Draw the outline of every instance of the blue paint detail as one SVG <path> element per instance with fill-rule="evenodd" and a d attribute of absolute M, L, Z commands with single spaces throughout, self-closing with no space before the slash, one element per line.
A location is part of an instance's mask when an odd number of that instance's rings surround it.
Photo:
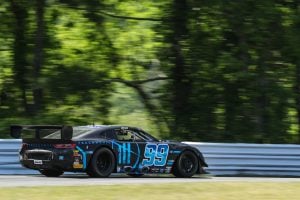
<path fill-rule="evenodd" d="M 137 163 L 138 164 L 140 156 L 140 150 L 138 144 L 134 143 L 136 144 L 138 149 L 138 153 L 131 151 L 131 142 L 118 144 L 117 142 L 113 141 L 111 141 L 112 146 L 113 148 L 115 144 L 118 148 L 118 164 L 128 164 L 128 166 L 131 162 L 131 154 L 137 155 L 137 159 L 133 167 L 136 167 Z"/>
<path fill-rule="evenodd" d="M 179 154 L 183 151 L 177 150 L 172 150 L 174 151 L 170 151 L 170 153 Z"/>
<path fill-rule="evenodd" d="M 139 163 L 140 157 L 140 149 L 138 144 L 136 142 L 137 147 L 138 155 L 137 153 L 137 158 L 135 164 L 134 163 L 133 168 L 136 168 L 138 163 Z"/>
<path fill-rule="evenodd" d="M 59 158 L 59 160 L 64 160 L 64 156 L 60 155 Z"/>
<path fill-rule="evenodd" d="M 123 143 L 123 152 L 122 157 L 123 155 L 123 161 L 122 159 L 123 163 L 126 163 L 126 143 Z"/>
<path fill-rule="evenodd" d="M 113 141 L 110 143 L 112 143 L 112 147 L 113 149 L 114 145 L 118 146 L 118 164 L 122 164 L 122 146 L 119 144 Z"/>
<path fill-rule="evenodd" d="M 118 159 L 118 163 L 121 164 L 122 164 L 122 154 L 121 147 L 119 147 L 118 153 L 119 151 L 118 155 L 119 153 Z"/>
<path fill-rule="evenodd" d="M 83 158 L 83 169 L 86 169 L 86 153 L 83 151 L 85 150 L 83 150 L 78 146 L 76 146 L 76 149 L 80 150 L 78 151 L 82 153 L 82 158 L 83 156 L 82 160 Z"/>
<path fill-rule="evenodd" d="M 131 158 L 131 143 L 128 143 L 127 152 L 128 153 L 127 158 L 127 164 L 128 164 L 132 163 L 130 162 Z"/>

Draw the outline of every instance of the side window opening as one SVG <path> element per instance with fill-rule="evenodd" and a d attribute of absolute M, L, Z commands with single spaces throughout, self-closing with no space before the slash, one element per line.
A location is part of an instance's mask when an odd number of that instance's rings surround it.
<path fill-rule="evenodd" d="M 145 139 L 143 138 L 137 133 L 131 130 L 125 129 L 118 129 L 116 130 L 117 140 L 122 141 L 145 141 Z"/>
<path fill-rule="evenodd" d="M 97 132 L 96 134 L 92 135 L 92 138 L 96 138 L 111 139 L 116 139 L 116 138 L 114 130 L 104 130 L 106 131 Z"/>

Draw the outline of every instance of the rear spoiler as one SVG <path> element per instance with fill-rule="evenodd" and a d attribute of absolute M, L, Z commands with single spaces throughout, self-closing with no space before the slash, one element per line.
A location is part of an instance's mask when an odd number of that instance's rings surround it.
<path fill-rule="evenodd" d="M 49 130 L 54 129 L 61 130 L 61 139 L 64 140 L 71 140 L 73 136 L 73 128 L 72 126 L 58 125 L 11 125 L 10 128 L 10 135 L 14 138 L 18 139 L 21 138 L 22 134 L 22 130 L 35 130 L 35 139 L 40 139 L 40 130 Z"/>

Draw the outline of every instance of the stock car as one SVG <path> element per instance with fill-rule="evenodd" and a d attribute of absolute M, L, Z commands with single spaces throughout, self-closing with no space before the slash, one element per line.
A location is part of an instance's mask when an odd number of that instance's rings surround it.
<path fill-rule="evenodd" d="M 204 173 L 204 167 L 208 167 L 201 152 L 196 148 L 184 143 L 169 141 L 161 141 L 139 128 L 125 126 L 107 125 L 77 126 L 76 127 L 60 125 L 11 125 L 11 136 L 15 138 L 22 138 L 22 146 L 19 153 L 20 163 L 27 168 L 37 170 L 42 174 L 48 177 L 57 177 L 61 175 L 65 172 L 85 172 L 91 177 L 107 177 L 114 173 L 124 173 L 134 177 L 139 177 L 145 174 L 172 174 L 178 177 L 186 178 L 198 174 Z"/>

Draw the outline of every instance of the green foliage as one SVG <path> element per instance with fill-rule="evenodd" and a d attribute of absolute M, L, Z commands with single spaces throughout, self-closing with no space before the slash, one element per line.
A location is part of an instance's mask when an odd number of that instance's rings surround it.
<path fill-rule="evenodd" d="M 183 140 L 221 141 L 271 143 L 300 143 L 300 78 L 299 3 L 295 0 L 284 1 L 266 0 L 257 2 L 252 0 L 227 2 L 221 1 L 169 0 L 168 1 L 94 0 L 84 2 L 75 0 L 37 1 L 26 2 L 21 0 L 0 2 L 0 43 L 0 137 L 7 137 L 9 124 L 92 124 L 125 124 L 142 127 L 157 136 Z"/>

